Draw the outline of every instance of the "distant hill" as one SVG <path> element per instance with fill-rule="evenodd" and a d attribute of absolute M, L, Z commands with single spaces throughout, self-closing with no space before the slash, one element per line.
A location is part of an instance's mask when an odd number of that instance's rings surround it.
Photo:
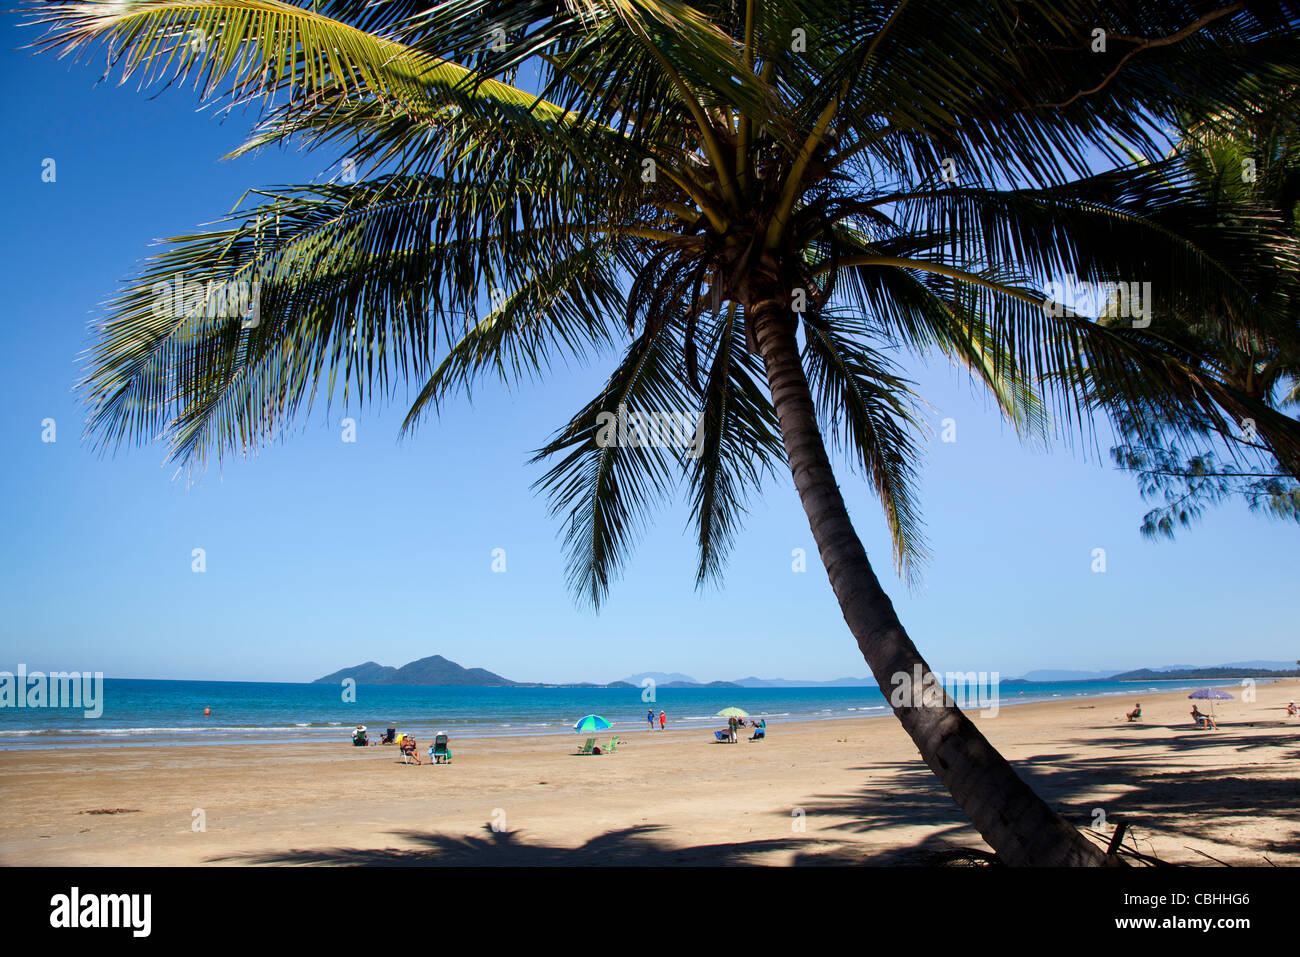
<path fill-rule="evenodd" d="M 439 655 L 434 655 L 408 663 L 397 670 L 389 683 L 413 685 L 473 686 L 513 686 L 515 682 L 481 668 L 465 668 Z"/>
<path fill-rule="evenodd" d="M 825 681 L 816 681 L 778 678 L 774 679 L 762 679 L 751 676 L 744 678 L 736 679 L 734 684 L 741 687 L 750 688 L 785 688 L 808 687 L 876 687 L 876 681 L 870 677 L 860 678 L 846 677 Z"/>
<path fill-rule="evenodd" d="M 1297 661 L 1273 661 L 1251 660 L 1253 661 L 1233 662 L 1226 663 L 1219 667 L 1276 670 L 1286 671 L 1295 669 Z"/>
<path fill-rule="evenodd" d="M 547 688 L 561 688 L 584 689 L 590 688 L 599 689 L 640 689 L 640 685 L 635 685 L 622 681 L 617 681 L 608 683 L 579 682 L 569 683 L 523 682 L 512 682 L 512 686 L 519 687 L 534 688 L 538 687 Z"/>
<path fill-rule="evenodd" d="M 1042 669 L 1029 672 L 1021 676 L 1017 680 L 1027 682 L 1091 681 L 1107 680 L 1117 673 L 1115 670 L 1103 671 L 1080 671 L 1049 669 Z"/>
<path fill-rule="evenodd" d="M 609 683 L 574 682 L 566 683 L 517 682 L 481 668 L 465 668 L 441 655 L 432 655 L 396 668 L 370 661 L 317 678 L 313 683 L 336 684 L 351 677 L 357 684 L 383 685 L 490 687 L 639 688 L 644 679 L 651 678 L 662 688 L 733 688 L 876 687 L 874 678 L 843 677 L 827 681 L 815 681 L 779 678 L 763 679 L 752 676 L 731 681 L 698 682 L 690 676 L 679 673 L 645 672 Z M 1106 671 L 1035 670 L 1015 679 L 1003 679 L 1004 683 L 1107 680 L 1118 681 L 1263 678 L 1300 676 L 1300 669 L 1293 668 L 1291 662 L 1246 661 L 1211 667 L 1173 665 L 1118 673 Z"/>
<path fill-rule="evenodd" d="M 352 668 L 346 668 L 317 679 L 312 683 L 338 683 L 348 678 L 355 680 L 357 684 L 390 685 L 501 687 L 515 686 L 519 683 L 480 668 L 467 669 L 439 655 L 434 655 L 408 663 L 400 668 L 382 666 L 372 661 Z"/>
<path fill-rule="evenodd" d="M 380 665 L 373 661 L 369 661 L 350 668 L 346 668 L 317 679 L 312 683 L 324 683 L 337 684 L 350 677 L 358 684 L 380 684 L 391 683 L 390 678 L 398 672 L 396 668 Z"/>
<path fill-rule="evenodd" d="M 1218 679 L 1266 678 L 1300 677 L 1300 669 L 1275 670 L 1259 668 L 1244 668 L 1222 666 L 1177 670 L 1163 670 L 1141 669 L 1115 675 L 1111 680 L 1120 681 L 1167 680 L 1195 680 Z"/>
<path fill-rule="evenodd" d="M 1227 663 L 1213 666 L 1189 665 L 1170 665 L 1121 672 L 1117 670 L 1105 671 L 1079 671 L 1048 669 L 1031 671 L 1015 679 L 1004 679 L 1004 683 L 1018 681 L 1033 682 L 1121 680 L 1184 680 L 1189 677 L 1259 677 L 1265 672 L 1284 672 L 1278 677 L 1296 673 L 1293 668 L 1294 662 L 1253 660 Z"/>
<path fill-rule="evenodd" d="M 350 677 L 360 685 L 448 686 L 459 687 L 549 687 L 572 688 L 632 688 L 640 686 L 626 682 L 596 683 L 584 682 L 559 684 L 536 682 L 517 682 L 481 668 L 465 668 L 439 654 L 409 662 L 400 668 L 380 665 L 373 661 L 340 670 L 317 679 L 311 683 L 337 684 Z"/>
<path fill-rule="evenodd" d="M 634 686 L 640 687 L 642 681 L 648 678 L 654 681 L 656 685 L 666 685 L 675 682 L 690 686 L 694 686 L 700 684 L 693 677 L 680 673 L 644 672 L 624 677 L 621 681 Z"/>
<path fill-rule="evenodd" d="M 644 672 L 629 676 L 619 681 L 597 687 L 641 687 L 644 680 L 649 679 L 654 681 L 657 687 L 669 689 L 678 688 L 719 688 L 738 687 L 734 683 L 722 681 L 703 683 L 697 681 L 689 675 L 678 673 Z"/>

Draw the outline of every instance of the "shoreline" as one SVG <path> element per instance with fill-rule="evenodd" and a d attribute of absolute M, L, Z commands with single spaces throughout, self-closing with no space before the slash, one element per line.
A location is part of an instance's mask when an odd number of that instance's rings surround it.
<path fill-rule="evenodd" d="M 0 751 L 44 751 L 72 747 L 95 749 L 116 749 L 138 747 L 231 746 L 255 744 L 273 735 L 275 745 L 291 740 L 305 744 L 347 743 L 355 721 L 319 724 L 152 727 L 106 727 L 102 730 L 72 729 L 0 729 Z M 979 703 L 957 702 L 966 711 L 975 713 L 1034 704 L 1130 697 L 1142 689 L 1166 695 L 1178 689 L 1158 690 L 1152 686 L 1162 683 L 1177 685 L 1179 689 L 1199 687 L 1240 688 L 1240 679 L 1158 679 L 1133 681 L 1134 691 L 1102 690 L 1095 692 L 1032 694 L 1019 700 L 1023 692 L 998 696 L 994 702 Z M 443 729 L 463 739 L 554 737 L 574 734 L 570 724 L 555 722 L 516 726 L 504 724 L 457 723 L 457 719 L 444 719 L 440 722 L 408 722 L 401 728 L 422 740 Z M 894 717 L 887 701 L 879 705 L 863 705 L 824 715 L 753 710 L 753 717 L 762 717 L 784 724 L 831 722 L 864 718 Z M 670 719 L 669 726 L 675 730 L 702 731 L 721 719 L 712 715 Z M 623 735 L 645 730 L 644 721 L 614 721 L 610 730 Z M 1288 679 L 1259 678 L 1256 687 L 1264 687 Z M 363 722 L 376 737 L 386 725 Z M 115 739 L 132 735 L 141 736 L 141 740 L 125 741 Z M 861 687 L 866 691 L 879 691 L 875 685 Z M 1080 685 L 1100 682 L 1078 681 Z"/>
<path fill-rule="evenodd" d="M 0 751 L 0 864 L 13 865 L 484 864 L 925 864 L 940 850 L 986 846 L 926 767 L 898 722 L 858 719 L 769 723 L 766 741 L 719 745 L 706 738 L 709 728 L 600 733 L 597 742 L 620 737 L 617 752 L 598 756 L 574 755 L 585 734 L 452 739 L 453 764 L 431 767 L 421 746 L 421 767 L 403 766 L 394 747 L 355 748 L 346 743 L 285 742 L 275 749 L 239 745 Z M 1143 721 L 1125 722 L 1130 700 L 1103 698 L 1034 702 L 971 719 L 1040 794 L 1077 827 L 1123 818 L 1146 850 L 1174 863 L 1208 864 L 1202 853 L 1232 864 L 1300 864 L 1300 810 L 1293 801 L 1300 777 L 1294 758 L 1300 739 L 1300 719 L 1285 717 L 1285 704 L 1300 688 L 1295 680 L 1270 685 L 1254 702 L 1220 702 L 1218 732 L 1191 729 L 1189 700 L 1177 691 L 1142 695 Z"/>

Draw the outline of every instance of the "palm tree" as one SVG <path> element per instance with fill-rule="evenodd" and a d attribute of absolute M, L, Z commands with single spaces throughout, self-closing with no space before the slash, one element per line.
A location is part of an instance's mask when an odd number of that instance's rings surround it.
<path fill-rule="evenodd" d="M 1252 320 L 1245 328 L 1233 328 L 1230 303 L 1215 303 L 1154 314 L 1148 328 L 1120 333 L 1145 338 L 1149 347 L 1196 357 L 1199 368 L 1233 390 L 1283 414 L 1300 407 L 1300 130 L 1296 87 L 1289 86 L 1261 97 L 1253 109 L 1216 116 L 1197 123 L 1185 122 L 1173 161 L 1184 165 L 1189 179 L 1221 216 L 1259 225 L 1259 236 L 1239 247 L 1214 251 L 1252 291 Z M 1158 426 L 1172 416 L 1147 414 L 1130 420 L 1125 431 L 1129 441 L 1110 450 L 1116 463 L 1137 475 L 1144 496 L 1164 499 L 1143 518 L 1142 531 L 1152 537 L 1173 537 L 1176 525 L 1190 526 L 1209 506 L 1230 499 L 1244 499 L 1258 513 L 1300 523 L 1300 462 L 1273 447 L 1276 426 L 1292 427 L 1293 420 L 1237 423 L 1229 433 L 1198 419 L 1194 410 L 1185 410 L 1194 444 L 1185 449 L 1163 440 Z"/>
<path fill-rule="evenodd" d="M 1236 3 L 1218 9 L 1167 1 L 955 4 L 810 0 L 441 0 L 321 0 L 318 11 L 271 0 L 91 0 L 42 6 L 46 48 L 76 52 L 101 39 L 124 74 L 194 78 L 204 94 L 264 102 L 263 119 L 241 151 L 289 141 L 339 151 L 363 179 L 262 191 L 213 231 L 179 238 L 132 279 L 101 324 L 86 380 L 91 431 L 103 444 L 162 439 L 182 464 L 255 446 L 326 391 L 382 399 L 399 379 L 420 387 L 406 424 L 488 376 L 510 382 L 630 340 L 603 389 L 538 455 L 554 463 L 540 483 L 566 522 L 570 577 L 575 593 L 598 605 L 652 507 L 683 481 L 694 509 L 700 585 L 718 578 L 746 503 L 766 474 L 788 465 L 845 620 L 881 688 L 896 691 L 894 711 L 927 763 L 998 855 L 1013 864 L 1101 864 L 1104 856 L 1025 784 L 945 692 L 900 623 L 849 518 L 823 434 L 880 496 L 901 572 L 911 577 L 926 554 L 912 485 L 917 451 L 914 397 L 890 352 L 940 353 L 968 368 L 1022 433 L 1087 432 L 1093 407 L 1083 374 L 1124 385 L 1101 404 L 1112 416 L 1156 395 L 1227 419 L 1255 406 L 1173 358 L 1077 315 L 1052 316 L 1031 280 L 1062 269 L 1091 280 L 1136 275 L 1170 298 L 1247 295 L 1197 244 L 1229 231 L 1190 196 L 1181 235 L 1149 227 L 1146 200 L 1167 196 L 1164 174 L 1099 167 L 1124 161 L 1116 141 L 1150 151 L 1171 116 L 1232 109 L 1255 78 L 1293 75 L 1297 18 L 1292 4 Z M 670 411 L 704 422 L 699 445 L 648 441 Z"/>

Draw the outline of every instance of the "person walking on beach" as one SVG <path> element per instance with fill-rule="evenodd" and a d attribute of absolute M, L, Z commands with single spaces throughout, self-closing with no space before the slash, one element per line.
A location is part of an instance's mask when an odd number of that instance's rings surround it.
<path fill-rule="evenodd" d="M 655 719 L 653 709 L 649 709 L 647 713 L 648 730 L 654 731 Z"/>
<path fill-rule="evenodd" d="M 735 743 L 737 739 L 737 731 L 738 723 L 735 716 L 730 716 L 728 724 L 728 734 L 730 743 Z"/>
<path fill-rule="evenodd" d="M 659 717 L 660 730 L 666 730 L 666 713 L 661 710 Z"/>

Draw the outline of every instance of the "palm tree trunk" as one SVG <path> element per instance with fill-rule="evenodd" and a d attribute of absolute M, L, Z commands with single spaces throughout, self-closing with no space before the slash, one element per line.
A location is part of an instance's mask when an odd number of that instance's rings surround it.
<path fill-rule="evenodd" d="M 763 359 L 790 469 L 817 545 L 846 622 L 883 693 L 918 675 L 933 674 L 906 633 L 877 578 L 851 522 L 829 462 L 816 420 L 811 391 L 800 360 L 791 313 L 781 300 L 767 299 L 754 303 L 747 315 Z M 894 705 L 894 712 L 928 764 L 1000 859 L 1011 865 L 1099 865 L 1107 862 L 1101 850 L 1048 806 L 1017 774 L 946 693 L 934 700 L 912 699 Z"/>

